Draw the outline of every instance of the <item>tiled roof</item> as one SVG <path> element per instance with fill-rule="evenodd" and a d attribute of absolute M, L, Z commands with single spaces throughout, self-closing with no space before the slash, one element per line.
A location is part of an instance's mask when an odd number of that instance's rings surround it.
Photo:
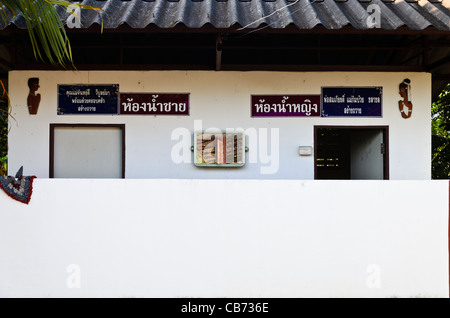
<path fill-rule="evenodd" d="M 82 4 L 103 8 L 102 14 L 104 29 L 117 28 L 124 25 L 137 29 L 153 26 L 166 29 L 179 25 L 183 25 L 188 28 L 200 28 L 207 25 L 220 29 L 237 28 L 245 28 L 249 29 L 262 28 L 282 29 L 292 25 L 305 31 L 320 26 L 332 30 L 350 27 L 359 30 L 378 28 L 386 30 L 396 30 L 403 27 L 413 30 L 424 30 L 428 28 L 444 31 L 450 31 L 450 0 L 394 0 L 245 0 L 102 0 L 83 0 Z M 88 28 L 96 24 L 101 24 L 102 20 L 97 13 L 81 10 L 81 28 Z M 26 28 L 23 19 L 19 17 L 12 20 L 7 24 L 13 24 L 20 28 Z M 64 10 L 60 10 L 60 14 L 63 21 L 67 21 L 68 15 Z M 0 27 L 4 28 L 6 24 L 2 23 Z"/>

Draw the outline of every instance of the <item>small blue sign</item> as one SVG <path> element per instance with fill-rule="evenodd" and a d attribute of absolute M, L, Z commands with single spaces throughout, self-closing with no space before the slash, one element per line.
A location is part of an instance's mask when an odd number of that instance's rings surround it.
<path fill-rule="evenodd" d="M 58 107 L 57 111 L 58 115 L 89 114 L 98 114 L 103 115 L 107 114 L 114 115 L 118 114 L 119 96 L 119 84 L 103 85 L 83 85 L 58 85 Z"/>
<path fill-rule="evenodd" d="M 382 87 L 322 87 L 322 108 L 321 117 L 382 117 Z"/>

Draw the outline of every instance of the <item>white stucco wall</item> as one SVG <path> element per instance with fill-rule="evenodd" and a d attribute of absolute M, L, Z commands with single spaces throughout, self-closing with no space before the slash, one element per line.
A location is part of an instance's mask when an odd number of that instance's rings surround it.
<path fill-rule="evenodd" d="M 431 75 L 427 73 L 317 72 L 225 72 L 203 71 L 64 71 L 12 71 L 9 75 L 9 89 L 15 121 L 12 121 L 9 139 L 9 164 L 11 175 L 23 165 L 26 173 L 45 179 L 49 176 L 49 123 L 118 123 L 126 125 L 126 178 L 260 179 L 314 179 L 314 156 L 302 157 L 298 155 L 298 146 L 314 146 L 314 125 L 328 125 L 389 126 L 389 154 L 390 180 L 411 179 L 431 179 Z M 255 94 L 321 94 L 321 86 L 383 86 L 383 118 L 250 118 L 250 95 Z M 179 116 L 57 116 L 57 84 L 120 84 L 120 92 L 190 93 L 190 117 Z M 220 129 L 233 128 L 251 129 L 258 132 L 258 143 L 250 145 L 245 167 L 238 169 L 208 169 L 195 167 L 192 163 L 175 163 L 170 153 L 179 142 L 177 132 L 186 131 L 193 133 L 194 129 L 200 127 L 204 129 L 215 127 Z M 398 86 L 406 78 L 411 79 L 413 110 L 412 118 L 405 120 L 400 115 L 397 104 L 400 99 Z M 42 99 L 38 114 L 34 116 L 29 115 L 26 105 L 28 92 L 27 81 L 28 77 L 39 77 Z M 269 150 L 270 158 L 265 158 L 266 148 L 270 148 L 271 135 L 280 147 Z"/>
<path fill-rule="evenodd" d="M 320 297 L 449 297 L 448 220 L 448 181 L 369 181 L 267 180 L 103 179 L 36 179 L 30 204 L 26 205 L 13 200 L 0 190 L 0 297 L 219 297 L 232 298 L 285 297 L 289 298 Z"/>

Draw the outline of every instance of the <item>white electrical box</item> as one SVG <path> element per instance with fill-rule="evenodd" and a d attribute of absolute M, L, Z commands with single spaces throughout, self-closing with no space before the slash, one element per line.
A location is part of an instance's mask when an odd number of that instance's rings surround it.
<path fill-rule="evenodd" d="M 312 154 L 312 147 L 310 146 L 300 146 L 299 149 L 299 155 L 302 156 L 311 156 Z"/>

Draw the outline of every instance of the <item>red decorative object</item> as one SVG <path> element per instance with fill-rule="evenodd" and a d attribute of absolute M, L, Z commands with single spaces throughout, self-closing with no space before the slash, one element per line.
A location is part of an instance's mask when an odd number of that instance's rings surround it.
<path fill-rule="evenodd" d="M 401 116 L 405 119 L 410 118 L 412 114 L 412 110 L 413 106 L 411 100 L 411 88 L 410 81 L 409 79 L 405 79 L 402 83 L 399 84 L 399 93 L 400 95 L 403 99 L 403 101 L 399 101 L 399 110 L 401 114 Z"/>
<path fill-rule="evenodd" d="M 17 173 L 15 177 L 10 176 L 6 177 L 0 177 L 0 187 L 7 195 L 16 200 L 23 203 L 27 204 L 30 202 L 33 189 L 33 182 L 36 177 L 34 176 L 22 176 L 23 167 L 21 167 Z"/>

